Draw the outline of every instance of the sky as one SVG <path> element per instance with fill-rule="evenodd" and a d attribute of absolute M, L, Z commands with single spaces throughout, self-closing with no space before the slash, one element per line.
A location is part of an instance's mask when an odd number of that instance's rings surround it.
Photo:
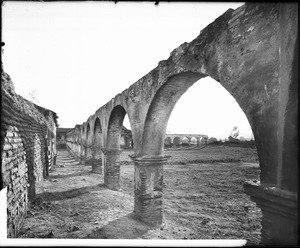
<path fill-rule="evenodd" d="M 3 69 L 11 76 L 17 94 L 57 113 L 59 126 L 72 128 L 77 124 L 81 124 L 98 109 L 149 72 L 157 66 L 159 61 L 167 59 L 172 51 L 184 42 L 190 42 L 198 36 L 201 30 L 230 8 L 235 9 L 244 4 L 224 2 L 215 3 L 195 2 L 162 2 L 157 5 L 152 2 L 101 2 L 81 1 L 83 2 L 4 2 L 2 9 L 2 39 L 5 43 L 4 51 L 2 55 Z M 167 133 L 188 133 L 205 134 L 209 136 L 223 139 L 228 137 L 233 127 L 237 125 L 240 135 L 246 138 L 252 137 L 251 128 L 245 115 L 231 95 L 217 82 L 208 77 L 197 81 L 179 100 L 174 109 L 168 122 Z M 130 129 L 128 118 L 124 119 L 124 125 Z"/>

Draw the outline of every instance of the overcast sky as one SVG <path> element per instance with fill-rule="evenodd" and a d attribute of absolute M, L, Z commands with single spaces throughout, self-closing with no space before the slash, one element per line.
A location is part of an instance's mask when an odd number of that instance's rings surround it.
<path fill-rule="evenodd" d="M 96 2 L 84 1 L 82 2 L 5 2 L 2 9 L 2 38 L 5 43 L 3 58 L 3 68 L 11 76 L 16 92 L 27 99 L 32 101 L 32 92 L 38 105 L 52 110 L 58 114 L 60 127 L 73 127 L 77 124 L 81 124 L 99 108 L 125 89 L 156 67 L 159 61 L 167 59 L 171 51 L 183 43 L 191 41 L 199 35 L 200 31 L 230 8 L 235 9 L 243 3 L 205 3 L 201 2 L 179 3 L 171 3 L 161 2 L 158 6 L 148 2 L 119 2 L 115 4 L 111 2 Z M 172 133 L 192 133 L 205 134 L 219 138 L 227 138 L 233 126 L 237 126 L 241 136 L 251 137 L 251 129 L 246 117 L 232 96 L 218 83 L 209 77 L 198 81 L 183 95 L 176 105 L 169 120 L 167 132 Z M 124 125 L 129 127 L 127 120 Z"/>

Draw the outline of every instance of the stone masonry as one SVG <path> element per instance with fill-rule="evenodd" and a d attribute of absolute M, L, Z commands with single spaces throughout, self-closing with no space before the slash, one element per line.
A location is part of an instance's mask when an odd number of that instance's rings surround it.
<path fill-rule="evenodd" d="M 57 123 L 57 117 L 55 113 L 36 105 L 16 94 L 14 90 L 14 87 L 9 75 L 2 70 L 1 91 L 1 152 L 2 158 L 0 184 L 0 189 L 7 187 L 7 237 L 12 238 L 16 237 L 20 226 L 29 204 L 35 199 L 35 182 L 43 179 L 47 174 L 50 166 L 48 154 L 55 157 L 55 144 L 49 138 L 49 134 L 55 135 Z"/>

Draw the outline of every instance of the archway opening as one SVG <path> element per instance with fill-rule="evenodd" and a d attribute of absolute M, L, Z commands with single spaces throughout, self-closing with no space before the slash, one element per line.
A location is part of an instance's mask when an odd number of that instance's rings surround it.
<path fill-rule="evenodd" d="M 85 154 L 85 147 L 86 137 L 85 128 L 86 127 L 82 126 L 81 133 L 80 148 L 79 146 L 80 156 L 82 158 L 84 158 Z"/>
<path fill-rule="evenodd" d="M 102 130 L 100 119 L 97 117 L 94 123 L 93 138 L 94 136 L 93 145 L 93 158 L 99 160 L 102 158 L 102 154 L 101 149 L 103 147 L 103 143 Z"/>
<path fill-rule="evenodd" d="M 164 143 L 164 147 L 166 148 L 170 148 L 172 145 L 172 141 L 171 137 L 166 137 Z"/>
<path fill-rule="evenodd" d="M 190 144 L 191 145 L 196 146 L 197 144 L 197 138 L 195 137 L 191 137 Z"/>
<path fill-rule="evenodd" d="M 158 91 L 151 104 L 147 115 L 143 140 L 143 153 L 144 157 L 171 155 L 172 157 L 164 167 L 164 182 L 166 186 L 164 190 L 164 209 L 169 217 L 173 212 L 180 213 L 176 222 L 181 229 L 188 228 L 196 239 L 217 238 L 224 236 L 235 239 L 239 238 L 246 239 L 255 244 L 259 244 L 260 234 L 259 236 L 260 227 L 261 211 L 243 190 L 243 182 L 250 180 L 259 181 L 260 171 L 256 147 L 240 140 L 238 145 L 227 144 L 233 127 L 237 125 L 241 130 L 241 125 L 237 124 L 235 118 L 231 113 L 241 112 L 246 121 L 250 131 L 248 137 L 240 130 L 240 134 L 249 141 L 253 137 L 250 125 L 245 114 L 238 103 L 222 85 L 210 78 L 210 83 L 214 85 L 211 93 L 204 88 L 199 91 L 192 85 L 204 76 L 194 73 L 187 72 L 171 77 Z M 165 137 L 166 129 L 168 134 L 181 133 L 203 135 L 200 142 L 205 143 L 210 138 L 214 137 L 218 144 L 192 149 L 163 150 L 159 136 Z M 175 129 L 165 124 L 172 119 L 173 113 L 180 104 L 181 97 L 186 95 L 195 101 L 183 107 L 184 111 L 179 114 L 180 121 L 176 120 L 174 124 L 185 128 Z M 220 87 L 225 95 L 233 101 L 226 105 L 221 95 L 214 93 L 215 87 Z M 204 129 L 202 123 L 209 121 L 210 133 Z M 191 97 L 187 92 L 195 92 L 200 98 Z M 198 127 L 196 130 L 187 125 L 194 122 Z M 199 105 L 208 111 L 201 113 Z M 205 83 L 205 79 L 201 79 L 198 84 Z M 232 117 L 233 123 L 227 123 L 227 119 L 231 120 Z M 199 101 L 201 97 L 205 98 L 203 102 Z M 195 117 L 199 117 L 199 121 L 195 121 Z M 203 97 L 210 94 L 210 98 Z M 185 112 L 187 116 L 181 116 Z M 243 232 L 245 226 L 247 231 Z M 207 134 L 207 139 L 203 137 Z"/>
<path fill-rule="evenodd" d="M 107 137 L 106 156 L 106 160 L 104 170 L 105 177 L 104 179 L 107 186 L 112 189 L 126 188 L 130 183 L 133 180 L 124 175 L 122 167 L 127 165 L 132 161 L 128 155 L 132 152 L 132 135 L 130 125 L 130 121 L 131 120 L 127 119 L 125 124 L 128 128 L 124 127 L 124 119 L 127 114 L 125 109 L 120 104 L 114 107 L 111 113 L 109 120 Z M 133 170 L 128 173 L 133 172 Z"/>
<path fill-rule="evenodd" d="M 173 144 L 175 147 L 179 147 L 181 144 L 181 142 L 180 137 L 175 137 L 173 140 Z"/>
<path fill-rule="evenodd" d="M 122 131 L 126 130 L 123 127 L 123 123 L 126 113 L 125 109 L 120 105 L 117 105 L 112 111 L 109 120 L 107 138 L 107 148 L 112 149 L 120 149 L 121 147 L 121 137 Z"/>
<path fill-rule="evenodd" d="M 132 133 L 129 120 L 127 113 L 124 118 L 123 123 L 121 134 L 120 147 L 121 149 L 132 150 L 133 148 L 133 142 Z"/>
<path fill-rule="evenodd" d="M 190 145 L 190 141 L 188 137 L 183 137 L 181 141 L 182 146 L 185 147 L 189 146 Z"/>
<path fill-rule="evenodd" d="M 86 136 L 85 129 L 85 128 L 83 125 L 81 132 L 81 144 L 84 144 Z"/>
<path fill-rule="evenodd" d="M 85 156 L 87 161 L 91 160 L 92 158 L 92 134 L 90 126 L 90 125 L 88 122 L 86 129 L 85 146 Z M 87 162 L 86 164 L 90 164 L 91 163 Z"/>

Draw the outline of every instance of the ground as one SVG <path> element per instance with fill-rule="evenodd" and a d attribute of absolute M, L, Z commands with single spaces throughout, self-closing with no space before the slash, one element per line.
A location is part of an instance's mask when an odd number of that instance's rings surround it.
<path fill-rule="evenodd" d="M 188 148 L 166 150 L 164 154 L 173 156 L 164 167 L 164 178 L 163 223 L 160 227 L 152 228 L 136 220 L 133 213 L 134 194 L 133 189 L 134 180 L 133 178 L 134 168 L 128 156 L 133 150 L 125 150 L 121 157 L 121 191 L 112 191 L 103 186 L 103 175 L 91 173 L 91 166 L 84 166 L 69 157 L 67 151 L 60 150 L 58 156 L 57 163 L 46 180 L 37 183 L 37 199 L 28 210 L 26 218 L 19 234 L 19 238 L 57 238 L 122 239 L 244 239 L 248 241 L 247 245 L 258 245 L 260 238 L 260 224 L 261 212 L 243 191 L 243 183 L 248 180 L 259 180 L 260 171 L 258 166 L 256 149 L 252 147 L 245 147 L 217 145 L 206 147 L 200 150 Z"/>

